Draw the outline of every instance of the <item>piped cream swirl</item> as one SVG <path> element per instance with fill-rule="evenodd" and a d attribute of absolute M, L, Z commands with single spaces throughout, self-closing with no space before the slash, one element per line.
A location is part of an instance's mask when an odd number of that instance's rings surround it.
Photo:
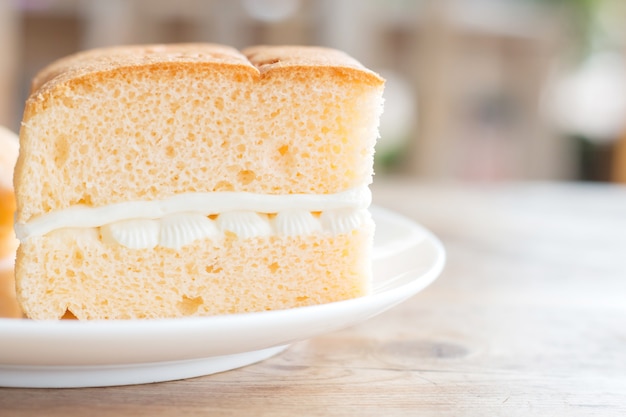
<path fill-rule="evenodd" d="M 347 233 L 359 227 L 370 215 L 366 209 L 337 209 L 323 212 L 319 217 L 309 212 L 297 210 L 288 210 L 271 217 L 265 214 L 248 211 L 233 211 L 221 214 L 215 220 L 197 213 L 182 213 L 155 220 L 145 219 L 125 220 L 101 226 L 101 236 L 106 243 L 117 244 L 133 249 L 149 249 L 159 246 L 176 249 L 192 243 L 196 240 L 207 238 L 217 240 L 223 238 L 227 232 L 243 239 L 272 236 L 293 236 L 317 233 L 332 235 Z"/>

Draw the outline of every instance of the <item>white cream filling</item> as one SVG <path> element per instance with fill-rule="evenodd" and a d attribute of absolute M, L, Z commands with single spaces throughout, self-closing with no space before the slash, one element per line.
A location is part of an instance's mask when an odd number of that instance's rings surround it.
<path fill-rule="evenodd" d="M 339 193 L 322 195 L 316 194 L 300 194 L 274 195 L 239 192 L 192 193 L 180 194 L 164 200 L 124 202 L 98 207 L 76 206 L 42 215 L 25 223 L 16 223 L 15 228 L 16 236 L 22 241 L 32 236 L 41 236 L 58 229 L 71 227 L 76 228 L 98 227 L 115 222 L 130 219 L 159 219 L 171 214 L 187 212 L 194 212 L 206 215 L 213 215 L 233 211 L 242 211 L 249 210 L 261 213 L 276 213 L 288 210 L 305 210 L 313 212 L 347 208 L 360 209 L 369 207 L 371 203 L 371 192 L 367 186 L 361 186 Z"/>
<path fill-rule="evenodd" d="M 168 216 L 161 219 L 133 219 L 110 223 L 101 227 L 101 235 L 104 241 L 110 244 L 117 244 L 134 249 L 149 249 L 157 246 L 178 249 L 199 239 L 221 239 L 225 233 L 232 233 L 241 238 L 275 236 L 291 236 L 312 234 L 316 232 L 333 235 L 347 233 L 359 227 L 370 215 L 367 209 L 336 209 L 322 212 L 318 217 L 305 210 L 288 210 L 280 212 L 273 216 L 251 211 L 233 211 L 220 214 L 215 220 L 198 213 L 181 213 Z"/>
<path fill-rule="evenodd" d="M 227 231 L 244 238 L 275 234 L 289 236 L 321 231 L 334 234 L 348 232 L 361 224 L 371 202 L 371 192 L 367 186 L 361 186 L 340 193 L 324 195 L 308 194 L 272 195 L 236 192 L 196 193 L 181 194 L 164 200 L 127 202 L 98 207 L 76 206 L 46 214 L 25 223 L 16 223 L 15 228 L 17 237 L 23 241 L 34 236 L 41 236 L 56 230 L 68 228 L 101 228 L 101 235 L 105 241 L 118 243 L 131 248 L 146 248 L 160 246 L 179 248 L 198 239 L 219 236 Z M 322 212 L 318 218 L 311 212 Z M 210 219 L 209 215 L 217 215 L 216 219 Z"/>

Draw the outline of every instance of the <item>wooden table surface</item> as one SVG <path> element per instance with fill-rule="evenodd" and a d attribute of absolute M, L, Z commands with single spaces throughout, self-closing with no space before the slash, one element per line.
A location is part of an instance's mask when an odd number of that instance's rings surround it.
<path fill-rule="evenodd" d="M 219 415 L 232 416 L 298 415 L 377 416 L 626 416 L 626 188 L 585 185 L 531 184 L 476 186 L 412 184 L 402 180 L 378 181 L 374 188 L 374 202 L 414 218 L 437 234 L 446 246 L 448 258 L 444 272 L 434 284 L 405 303 L 360 325 L 292 345 L 287 351 L 264 362 L 226 373 L 180 381 L 136 386 L 82 389 L 0 389 L 0 416 L 96 416 L 100 415 L 173 416 Z"/>

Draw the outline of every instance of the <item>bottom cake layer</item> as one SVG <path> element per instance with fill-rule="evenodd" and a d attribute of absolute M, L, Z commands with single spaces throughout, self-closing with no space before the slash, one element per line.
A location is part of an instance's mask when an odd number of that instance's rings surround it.
<path fill-rule="evenodd" d="M 29 239 L 20 246 L 16 262 L 16 278 L 18 298 L 26 315 L 34 319 L 55 319 L 71 316 L 81 319 L 122 319 L 197 316 L 252 312 L 290 308 L 338 301 L 365 295 L 369 292 L 371 280 L 371 252 L 374 225 L 369 220 L 351 232 L 335 235 L 319 233 L 300 236 L 275 236 L 240 239 L 229 233 L 219 240 L 201 239 L 178 250 L 161 247 L 150 249 L 132 249 L 103 241 L 97 229 L 64 230 Z"/>

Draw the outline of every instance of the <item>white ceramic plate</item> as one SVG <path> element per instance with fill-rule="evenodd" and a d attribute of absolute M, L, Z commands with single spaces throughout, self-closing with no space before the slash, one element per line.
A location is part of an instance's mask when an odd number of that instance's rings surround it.
<path fill-rule="evenodd" d="M 0 319 L 0 386 L 21 387 L 77 387 L 123 385 L 172 380 L 200 376 L 233 369 L 265 359 L 283 350 L 291 343 L 359 323 L 390 308 L 407 299 L 429 285 L 440 273 L 444 264 L 445 252 L 438 239 L 415 222 L 392 212 L 374 207 L 372 211 L 377 225 L 374 252 L 374 290 L 370 296 L 322 305 L 268 312 L 182 319 L 113 321 L 63 321 L 45 322 L 17 319 Z"/>

